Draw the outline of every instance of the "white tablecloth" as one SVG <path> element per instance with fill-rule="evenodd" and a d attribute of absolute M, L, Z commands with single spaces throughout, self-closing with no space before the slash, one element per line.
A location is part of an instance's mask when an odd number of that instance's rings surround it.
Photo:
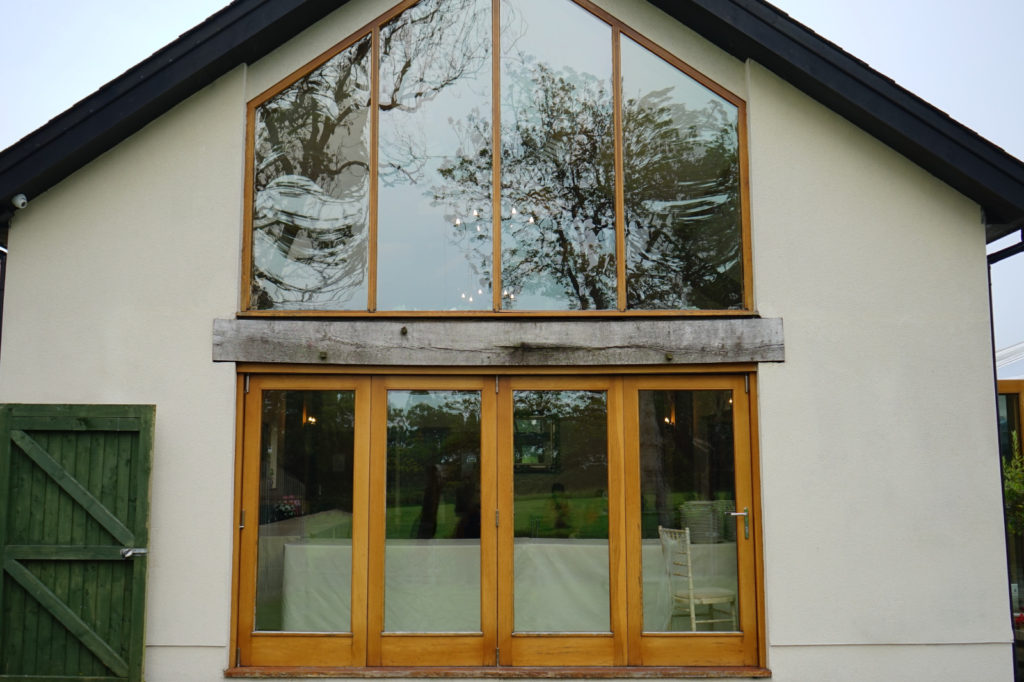
<path fill-rule="evenodd" d="M 479 553 L 477 540 L 388 540 L 385 557 L 385 631 L 474 632 L 479 630 Z M 515 626 L 517 631 L 607 632 L 609 628 L 608 559 L 607 542 L 595 540 L 543 540 L 518 538 L 515 547 Z M 285 543 L 282 592 L 283 626 L 284 631 L 341 632 L 350 630 L 351 543 L 346 540 Z M 644 540 L 642 550 L 645 630 L 656 631 L 665 627 L 670 607 L 668 581 L 659 540 Z M 697 581 L 736 589 L 736 543 L 693 545 L 694 570 Z"/>

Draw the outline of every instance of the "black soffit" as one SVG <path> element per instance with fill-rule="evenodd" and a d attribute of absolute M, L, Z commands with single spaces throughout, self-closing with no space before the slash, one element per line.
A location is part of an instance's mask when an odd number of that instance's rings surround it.
<path fill-rule="evenodd" d="M 652 4 L 739 59 L 756 61 L 902 154 L 984 207 L 989 242 L 1024 227 L 1024 164 L 772 6 L 760 0 L 649 0 Z M 31 200 L 236 66 L 257 60 L 340 6 L 348 0 L 237 0 L 0 154 L 0 222 L 10 217 L 11 198 L 21 192 Z"/>

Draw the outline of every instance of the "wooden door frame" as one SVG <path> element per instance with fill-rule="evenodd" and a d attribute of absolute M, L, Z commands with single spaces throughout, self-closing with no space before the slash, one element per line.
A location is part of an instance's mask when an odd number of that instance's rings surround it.
<path fill-rule="evenodd" d="M 510 490 L 501 490 L 501 481 L 511 481 L 500 465 L 512 444 L 502 442 L 501 425 L 511 413 L 512 391 L 521 387 L 548 387 L 587 389 L 590 385 L 606 387 L 609 397 L 609 443 L 620 442 L 624 448 L 609 469 L 609 496 L 619 501 L 610 505 L 611 527 L 620 526 L 618 542 L 625 587 L 614 600 L 621 603 L 621 624 L 615 626 L 607 661 L 592 657 L 558 658 L 556 644 L 546 656 L 546 644 L 540 643 L 534 662 L 519 661 L 518 665 L 640 666 L 763 666 L 765 662 L 763 571 L 760 512 L 761 508 L 757 435 L 756 379 L 755 366 L 688 367 L 669 373 L 663 368 L 508 368 L 486 371 L 452 367 L 451 371 L 421 368 L 315 368 L 308 375 L 298 367 L 247 365 L 238 386 L 251 382 L 257 387 L 339 388 L 342 382 L 367 381 L 365 444 L 368 460 L 380 449 L 372 444 L 375 432 L 378 441 L 384 418 L 378 413 L 388 388 L 431 388 L 441 390 L 465 384 L 486 389 L 494 382 L 493 430 L 481 425 L 498 460 L 492 474 L 495 508 L 503 520 L 511 518 Z M 734 411 L 736 475 L 746 471 L 747 484 L 737 483 L 737 494 L 750 509 L 750 544 L 745 556 L 740 615 L 744 637 L 724 637 L 708 633 L 671 635 L 676 653 L 680 642 L 690 638 L 696 643 L 690 657 L 663 662 L 657 651 L 666 645 L 644 645 L 642 639 L 652 640 L 636 626 L 635 577 L 639 559 L 632 558 L 640 529 L 627 513 L 633 487 L 638 490 L 638 472 L 634 472 L 636 427 L 633 417 L 637 386 L 669 386 L 682 390 L 730 387 L 738 399 Z M 450 661 L 424 664 L 395 651 L 382 657 L 380 644 L 373 645 L 371 621 L 380 607 L 371 592 L 383 589 L 383 575 L 374 578 L 374 567 L 382 567 L 383 541 L 383 518 L 374 519 L 374 511 L 382 502 L 383 472 L 367 463 L 364 471 L 367 546 L 363 596 L 369 614 L 365 632 L 366 654 L 351 658 L 345 667 L 388 665 L 408 666 L 425 665 L 451 666 Z M 326 640 L 307 650 L 284 645 L 283 638 L 272 663 L 255 660 L 243 645 L 247 638 L 244 612 L 254 605 L 245 598 L 243 582 L 254 581 L 255 561 L 240 542 L 236 570 L 236 616 L 232 634 L 238 650 L 234 663 L 243 666 L 255 666 L 336 665 L 321 656 L 331 649 Z M 509 569 L 498 568 L 494 584 L 496 610 L 495 643 L 500 649 L 500 665 L 517 665 L 511 627 Z M 250 477 L 242 474 L 247 445 L 239 442 L 238 513 L 252 507 L 253 485 Z M 238 403 L 246 407 L 239 416 L 240 441 L 249 441 L 258 429 L 259 413 L 252 408 L 252 398 L 243 396 Z M 502 529 L 492 556 L 500 568 L 500 554 L 510 552 Z M 480 663 L 462 664 L 487 668 L 495 664 L 485 655 Z M 329 639 L 337 635 L 307 635 L 306 639 Z M 489 487 L 482 470 L 482 491 Z M 619 491 L 610 489 L 614 479 L 618 479 Z M 620 569 L 612 558 L 612 576 Z M 646 655 L 638 654 L 646 646 L 654 650 Z M 482 598 L 486 582 L 489 578 L 482 576 Z M 425 651 L 418 644 L 408 650 Z M 378 627 L 377 642 L 383 638 Z M 353 586 L 354 608 L 357 589 Z M 254 596 L 254 584 L 247 589 Z M 482 517 L 488 507 L 482 504 Z M 741 644 L 727 642 L 742 639 Z"/>

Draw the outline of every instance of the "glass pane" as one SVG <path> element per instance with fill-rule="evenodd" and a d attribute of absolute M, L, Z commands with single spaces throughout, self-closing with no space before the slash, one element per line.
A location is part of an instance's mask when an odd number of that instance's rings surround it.
<path fill-rule="evenodd" d="M 388 391 L 385 575 L 385 605 L 384 630 L 391 632 L 480 632 L 480 393 L 476 391 L 393 391 Z"/>
<path fill-rule="evenodd" d="M 610 632 L 608 525 L 607 407 L 604 391 L 515 391 L 513 424 L 514 482 L 514 630 L 520 632 Z"/>
<path fill-rule="evenodd" d="M 742 265 L 737 107 L 625 36 L 621 41 L 623 96 L 624 179 L 627 267 L 627 306 L 634 309 L 734 309 L 742 307 Z"/>
<path fill-rule="evenodd" d="M 639 391 L 639 449 L 641 481 L 642 552 L 644 631 L 736 631 L 738 627 L 738 596 L 736 538 L 737 522 L 729 513 L 735 510 L 733 426 L 731 391 Z"/>
<path fill-rule="evenodd" d="M 503 0 L 502 5 L 501 65 L 502 307 L 529 310 L 567 310 L 614 309 L 617 305 L 615 252 L 613 112 L 611 82 L 611 28 L 572 2 L 561 0 Z"/>
<path fill-rule="evenodd" d="M 353 391 L 274 391 L 264 391 L 262 401 L 260 490 L 255 630 L 267 631 L 350 632 L 351 599 L 353 466 L 355 408 Z"/>
<path fill-rule="evenodd" d="M 389 22 L 381 29 L 378 213 L 378 310 L 491 310 L 491 131 L 490 0 L 424 0 Z"/>
<path fill-rule="evenodd" d="M 1015 394 L 998 394 L 998 427 L 1000 455 L 1005 461 L 1011 458 L 1020 451 L 1019 396 Z"/>
<path fill-rule="evenodd" d="M 256 109 L 251 306 L 257 309 L 366 309 L 367 285 L 369 198 L 369 83 L 370 41 L 367 36 Z"/>
<path fill-rule="evenodd" d="M 1022 453 L 1019 394 L 999 394 L 998 399 L 998 427 L 999 445 L 1003 474 L 1005 517 L 1012 605 L 1015 631 L 1020 629 L 1017 620 L 1024 621 L 1021 613 L 1024 608 L 1024 527 L 1024 451 Z"/>

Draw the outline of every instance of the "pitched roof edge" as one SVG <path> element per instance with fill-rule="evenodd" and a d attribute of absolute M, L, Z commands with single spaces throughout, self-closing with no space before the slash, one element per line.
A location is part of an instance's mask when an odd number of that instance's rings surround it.
<path fill-rule="evenodd" d="M 989 242 L 1024 226 L 1024 163 L 817 34 L 778 9 L 760 0 L 650 0 L 653 4 L 740 59 L 754 60 L 876 137 L 984 207 Z"/>
<path fill-rule="evenodd" d="M 999 148 L 772 6 L 760 0 L 648 0 L 653 4 L 739 59 L 756 61 L 896 150 L 984 207 L 989 242 L 1024 226 L 1024 164 Z M 237 0 L 0 154 L 0 211 L 8 212 L 13 195 L 24 192 L 31 200 L 231 69 L 265 55 L 348 0 Z"/>
<path fill-rule="evenodd" d="M 237 0 L 13 145 L 0 153 L 0 205 L 8 207 L 14 194 L 23 193 L 31 200 L 176 105 L 240 64 L 258 59 L 341 5 L 348 0 Z"/>

